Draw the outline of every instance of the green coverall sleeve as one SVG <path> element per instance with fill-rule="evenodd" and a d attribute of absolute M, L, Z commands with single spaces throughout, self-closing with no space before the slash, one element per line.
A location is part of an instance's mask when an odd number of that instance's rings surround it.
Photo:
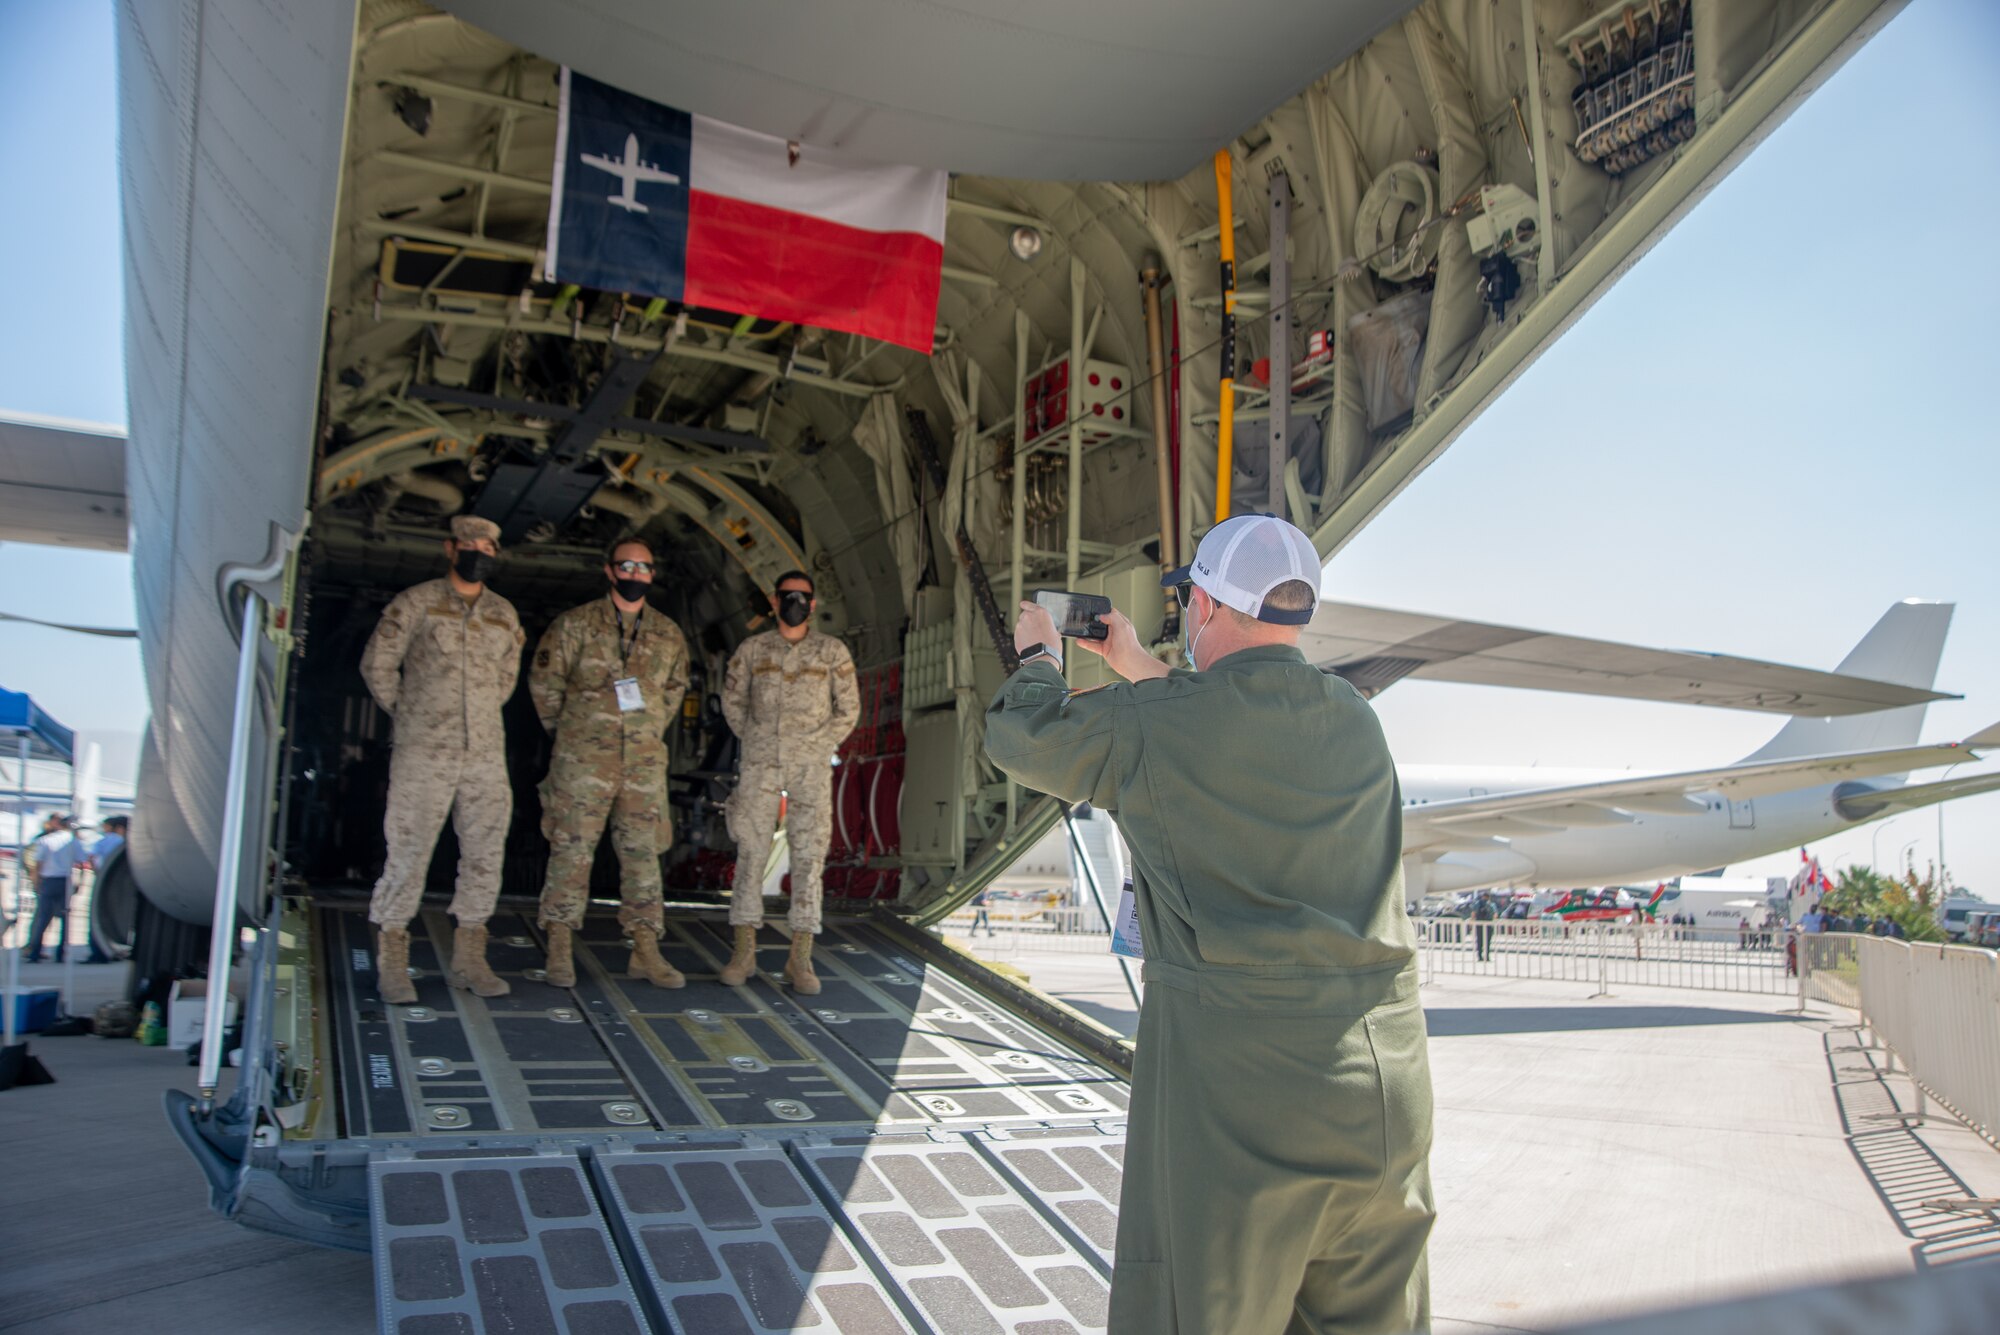
<path fill-rule="evenodd" d="M 1008 679 L 986 712 L 985 754 L 1003 773 L 1023 785 L 1070 803 L 1085 801 L 1102 810 L 1115 810 L 1122 781 L 1121 765 L 1130 763 L 1129 748 L 1120 744 L 1133 691 L 1128 682 L 1074 693 L 1054 665 L 1041 661 L 1024 666 Z"/>

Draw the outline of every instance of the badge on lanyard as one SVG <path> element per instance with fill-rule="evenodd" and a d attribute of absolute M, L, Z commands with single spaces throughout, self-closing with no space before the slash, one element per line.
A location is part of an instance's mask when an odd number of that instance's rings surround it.
<path fill-rule="evenodd" d="M 614 680 L 613 685 L 617 703 L 621 713 L 644 711 L 645 705 L 638 678 L 627 676 Z M 642 605 L 633 620 L 630 638 L 626 635 L 622 619 L 614 614 L 615 626 L 618 635 L 621 666 L 629 666 L 630 652 L 638 640 L 645 609 Z"/>
<path fill-rule="evenodd" d="M 1122 889 L 1110 944 L 1111 954 L 1143 960 L 1144 954 L 1133 886 L 1128 880 Z"/>

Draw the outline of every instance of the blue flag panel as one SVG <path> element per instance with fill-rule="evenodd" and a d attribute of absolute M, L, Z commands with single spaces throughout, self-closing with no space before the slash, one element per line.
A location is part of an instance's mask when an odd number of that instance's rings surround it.
<path fill-rule="evenodd" d="M 591 288 L 683 300 L 686 279 L 691 119 L 688 113 L 655 103 L 564 69 L 557 189 L 549 248 L 554 280 Z"/>

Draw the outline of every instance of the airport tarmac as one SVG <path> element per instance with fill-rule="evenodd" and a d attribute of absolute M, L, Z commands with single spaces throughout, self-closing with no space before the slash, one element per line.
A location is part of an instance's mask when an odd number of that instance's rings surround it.
<path fill-rule="evenodd" d="M 1438 1114 L 1433 1170 L 1440 1215 L 1431 1255 L 1436 1330 L 1453 1334 L 1547 1329 L 1618 1314 L 2000 1255 L 2000 1223 L 1923 1209 L 1930 1199 L 2000 1195 L 2000 1154 L 1948 1120 L 1909 1129 L 1884 1116 L 1915 1107 L 1907 1080 L 1881 1074 L 1881 1056 L 1858 1048 L 1852 1013 L 1817 1005 L 1800 1019 L 1778 998 L 1630 987 L 1593 1001 L 1578 984 L 1452 977 L 1425 988 Z M 374 1330 L 372 1276 L 368 1257 L 307 1247 L 236 1228 L 209 1213 L 199 1173 L 167 1129 L 158 1100 L 163 1089 L 193 1087 L 183 1054 L 86 1037 L 33 1041 L 59 1083 L 0 1093 L 0 1143 L 7 1145 L 12 1207 L 0 1222 L 0 1329 L 51 1335 L 141 1327 L 161 1334 L 279 1329 L 298 1335 Z M 1006 956 L 1040 986 L 1106 1023 L 1129 1030 L 1134 1010 L 1114 962 L 1105 956 L 1024 952 Z M 78 1010 L 119 987 L 120 966 L 78 967 Z M 48 986 L 61 970 L 48 964 L 23 971 L 30 983 Z"/>

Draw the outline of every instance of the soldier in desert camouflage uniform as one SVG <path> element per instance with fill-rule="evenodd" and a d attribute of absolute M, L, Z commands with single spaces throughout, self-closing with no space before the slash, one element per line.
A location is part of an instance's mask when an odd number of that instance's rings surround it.
<path fill-rule="evenodd" d="M 743 642 L 728 664 L 723 702 L 725 717 L 742 744 L 740 777 L 727 817 L 738 852 L 730 917 L 735 937 L 733 956 L 719 976 L 724 983 L 740 986 L 755 970 L 755 934 L 762 915 L 762 881 L 783 799 L 791 865 L 791 953 L 784 973 L 798 992 L 810 995 L 821 991 L 811 963 L 812 938 L 820 931 L 821 876 L 831 831 L 832 758 L 860 715 L 855 666 L 844 642 L 814 630 L 810 619 L 816 608 L 813 581 L 802 571 L 781 576 L 771 601 L 780 627 Z"/>
<path fill-rule="evenodd" d="M 549 941 L 547 971 L 552 984 L 573 986 L 572 933 L 583 925 L 592 862 L 608 816 L 621 870 L 621 925 L 633 940 L 630 972 L 662 987 L 681 988 L 685 980 L 658 952 L 663 924 L 660 854 L 671 844 L 672 828 L 666 805 L 667 729 L 674 721 L 688 684 L 688 651 L 680 628 L 644 601 L 655 573 L 653 553 L 644 541 L 626 540 L 613 546 L 603 570 L 611 586 L 606 596 L 570 610 L 553 621 L 537 647 L 530 673 L 530 691 L 543 726 L 555 734 L 550 770 L 541 788 L 544 832 L 552 846 L 540 913 Z"/>
<path fill-rule="evenodd" d="M 499 528 L 488 520 L 459 515 L 444 546 L 451 567 L 447 576 L 408 588 L 387 606 L 364 651 L 360 670 L 376 702 L 395 719 L 386 825 L 387 859 L 371 900 L 370 917 L 379 929 L 378 985 L 385 1002 L 412 1004 L 417 995 L 408 975 L 409 923 L 417 913 L 435 841 L 447 815 L 452 814 L 460 848 L 456 891 L 449 910 L 458 921 L 447 981 L 490 998 L 511 990 L 486 964 L 486 927 L 499 892 L 505 839 L 512 811 L 501 709 L 516 686 L 524 637 L 513 605 L 484 586 L 498 557 Z"/>

